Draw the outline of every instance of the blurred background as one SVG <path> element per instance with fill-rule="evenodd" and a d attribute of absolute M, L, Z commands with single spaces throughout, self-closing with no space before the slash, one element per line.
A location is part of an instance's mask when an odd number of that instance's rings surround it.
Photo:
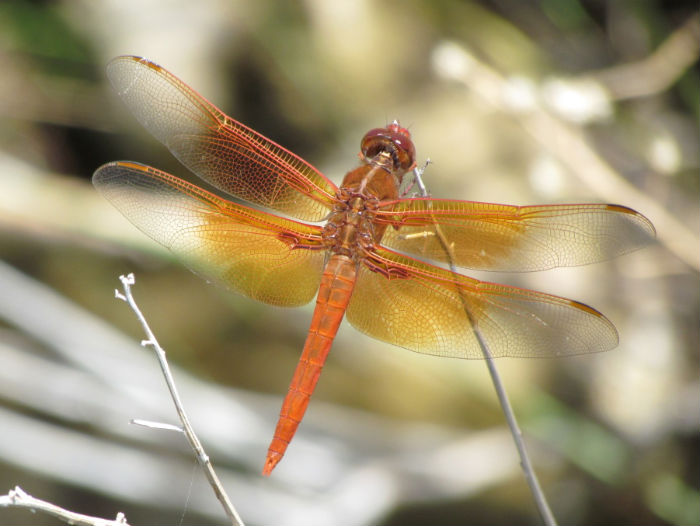
<path fill-rule="evenodd" d="M 232 116 L 311 162 L 337 183 L 356 164 L 360 138 L 367 130 L 397 119 L 412 131 L 420 163 L 432 159 L 425 178 L 433 196 L 523 205 L 574 202 L 608 202 L 628 205 L 651 218 L 659 239 L 644 250 L 596 265 L 521 275 L 467 274 L 578 299 L 604 312 L 620 330 L 620 347 L 607 353 L 563 359 L 497 361 L 553 512 L 561 523 L 696 524 L 700 521 L 700 358 L 698 61 L 700 22 L 696 2 L 649 0 L 332 1 L 284 1 L 74 0 L 36 2 L 7 0 L 0 3 L 0 476 L 0 494 L 17 485 L 37 497 L 78 512 L 112 518 L 122 510 L 130 523 L 222 524 L 226 520 L 182 436 L 128 424 L 131 418 L 177 423 L 152 351 L 138 347 L 143 331 L 126 305 L 113 297 L 120 273 L 136 272 L 135 296 L 170 358 L 186 408 L 235 506 L 248 524 L 541 524 L 483 362 L 423 356 L 371 340 L 344 322 L 305 419 L 283 462 L 269 479 L 259 475 L 281 403 L 305 339 L 313 307 L 280 310 L 219 290 L 190 273 L 129 223 L 93 190 L 89 180 L 95 168 L 111 160 L 135 160 L 187 178 L 187 170 L 130 115 L 105 81 L 104 65 L 117 54 L 137 54 L 161 64 Z M 57 520 L 22 510 L 0 509 L 0 523 L 56 524 Z"/>

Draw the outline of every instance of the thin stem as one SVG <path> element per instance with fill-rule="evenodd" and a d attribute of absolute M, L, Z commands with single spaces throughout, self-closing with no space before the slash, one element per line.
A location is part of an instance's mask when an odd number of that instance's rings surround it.
<path fill-rule="evenodd" d="M 81 514 L 64 509 L 49 502 L 38 499 L 27 493 L 18 486 L 17 486 L 6 495 L 0 496 L 0 507 L 8 507 L 25 508 L 34 511 L 39 511 L 55 517 L 69 524 L 76 526 L 130 526 L 124 514 L 119 512 L 114 520 L 105 519 Z"/>
<path fill-rule="evenodd" d="M 156 355 L 182 425 L 182 430 L 194 451 L 197 459 L 204 470 L 205 475 L 231 522 L 235 526 L 245 526 L 225 491 L 204 449 L 193 428 L 185 411 L 168 364 L 165 352 L 159 344 L 134 299 L 130 287 L 136 282 L 133 273 L 126 276 L 119 276 L 123 286 L 124 294 L 115 290 L 115 296 L 128 304 L 134 312 L 141 323 L 148 339 L 141 341 L 142 346 L 151 346 L 156 351 Z M 135 421 L 136 424 L 163 428 L 163 425 Z"/>
<path fill-rule="evenodd" d="M 500 403 L 520 457 L 522 468 L 536 504 L 544 523 L 548 526 L 553 526 L 557 524 L 539 482 L 531 462 L 519 427 L 504 386 L 497 369 L 488 345 L 480 330 L 479 326 L 471 311 L 468 301 L 459 288 L 458 290 L 464 309 L 483 354 Z M 452 247 L 437 221 L 434 227 L 438 239 L 448 258 L 450 269 L 456 273 L 457 269 L 454 263 L 454 255 Z M 430 197 L 422 180 L 422 175 L 428 163 L 422 168 L 415 168 L 413 172 L 423 197 Z"/>

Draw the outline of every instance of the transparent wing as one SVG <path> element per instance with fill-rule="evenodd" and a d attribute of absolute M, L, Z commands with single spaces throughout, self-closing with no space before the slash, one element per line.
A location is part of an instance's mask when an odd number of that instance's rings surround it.
<path fill-rule="evenodd" d="M 377 213 L 377 222 L 390 223 L 382 239 L 382 245 L 438 261 L 449 262 L 447 254 L 439 239 L 438 229 L 451 247 L 455 264 L 462 267 L 485 270 L 506 271 L 534 271 L 558 267 L 582 265 L 612 258 L 640 248 L 651 241 L 655 234 L 654 228 L 647 218 L 633 210 L 619 205 L 599 204 L 584 204 L 529 206 L 520 207 L 487 203 L 419 198 L 401 200 L 390 203 Z"/>
<path fill-rule="evenodd" d="M 98 191 L 103 195 L 138 228 L 181 258 L 192 270 L 215 282 L 249 297 L 272 305 L 293 306 L 305 304 L 314 297 L 319 286 L 325 252 L 320 237 L 320 227 L 298 223 L 227 201 L 169 174 L 147 166 L 131 162 L 113 162 L 100 167 L 93 176 L 93 182 Z"/>
<path fill-rule="evenodd" d="M 124 56 L 114 59 L 107 67 L 107 75 L 118 94 L 143 126 L 168 148 L 183 164 L 204 180 L 223 191 L 254 204 L 264 206 L 304 220 L 318 221 L 326 216 L 335 199 L 337 187 L 311 165 L 277 144 L 229 117 L 176 77 L 158 65 L 140 57 Z"/>
<path fill-rule="evenodd" d="M 421 353 L 478 360 L 484 357 L 473 329 L 473 323 L 477 324 L 494 357 L 548 357 L 605 351 L 614 348 L 618 342 L 617 331 L 610 321 L 593 308 L 571 300 L 534 291 L 479 281 L 381 248 L 369 253 L 358 268 L 358 278 L 347 312 L 347 320 L 359 330 L 377 339 Z"/>

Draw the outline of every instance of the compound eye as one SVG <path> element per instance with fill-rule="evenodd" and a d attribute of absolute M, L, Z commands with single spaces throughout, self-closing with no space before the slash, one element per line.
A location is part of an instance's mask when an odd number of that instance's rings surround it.
<path fill-rule="evenodd" d="M 405 171 L 411 169 L 415 164 L 415 147 L 407 131 L 402 128 L 400 130 L 391 134 L 391 140 L 396 148 L 396 155 L 400 169 Z"/>
<path fill-rule="evenodd" d="M 385 128 L 378 128 L 371 130 L 365 134 L 361 144 L 361 150 L 364 158 L 369 159 L 375 157 L 385 151 L 391 155 L 394 165 L 395 170 L 407 171 L 415 165 L 415 148 L 410 137 L 410 133 L 405 129 L 400 127 L 396 122 Z"/>

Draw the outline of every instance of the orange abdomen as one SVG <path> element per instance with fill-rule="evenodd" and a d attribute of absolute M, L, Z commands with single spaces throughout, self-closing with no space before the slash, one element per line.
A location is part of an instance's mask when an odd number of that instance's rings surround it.
<path fill-rule="evenodd" d="M 282 458 L 289 443 L 293 437 L 304 414 L 339 326 L 347 308 L 356 279 L 356 266 L 348 256 L 333 254 L 327 264 L 322 277 L 311 325 L 302 354 L 290 384 L 288 392 L 283 403 L 275 433 L 269 448 L 263 471 L 263 475 L 269 475 L 276 465 Z"/>

